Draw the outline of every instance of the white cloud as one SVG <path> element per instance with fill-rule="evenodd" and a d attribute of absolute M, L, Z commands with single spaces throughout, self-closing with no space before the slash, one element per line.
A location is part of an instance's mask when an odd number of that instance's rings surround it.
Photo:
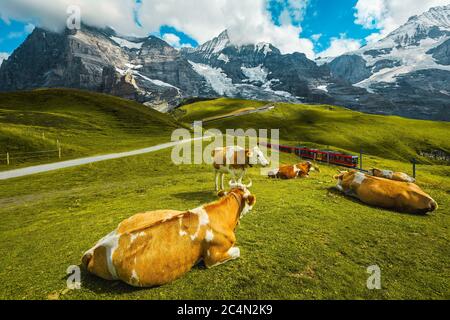
<path fill-rule="evenodd" d="M 181 39 L 177 35 L 169 33 L 167 33 L 163 35 L 162 39 L 172 46 L 176 48 L 178 48 L 182 45 L 180 43 Z"/>
<path fill-rule="evenodd" d="M 331 41 L 330 47 L 317 55 L 318 56 L 323 58 L 328 57 L 336 57 L 348 52 L 354 51 L 358 50 L 361 46 L 362 45 L 360 40 L 352 39 L 348 39 L 345 35 L 341 35 L 340 38 L 332 38 Z"/>
<path fill-rule="evenodd" d="M 111 26 L 119 33 L 130 35 L 145 35 L 151 33 L 158 32 L 161 25 L 170 25 L 185 33 L 201 43 L 211 39 L 225 29 L 229 29 L 230 38 L 238 44 L 265 42 L 269 42 L 280 48 L 281 52 L 288 53 L 296 51 L 303 52 L 310 57 L 314 57 L 313 44 L 309 39 L 299 39 L 302 29 L 295 23 L 302 19 L 308 0 L 288 0 L 289 7 L 292 24 L 285 21 L 281 26 L 275 25 L 267 8 L 266 0 L 199 0 L 192 1 L 178 0 L 143 0 L 140 6 L 138 15 L 142 28 L 138 27 L 135 22 L 135 0 L 43 0 L 39 1 L 31 0 L 0 1 L 0 18 L 7 22 L 11 19 L 32 23 L 55 31 L 63 29 L 66 24 L 67 15 L 66 10 L 69 5 L 77 5 L 81 6 L 82 20 L 87 24 L 99 27 Z"/>
<path fill-rule="evenodd" d="M 323 35 L 320 33 L 319 34 L 315 34 L 311 36 L 311 39 L 316 42 L 320 40 L 321 39 Z"/>
<path fill-rule="evenodd" d="M 100 0 L 96 1 L 84 0 L 16 0 L 12 1 L 0 1 L 0 18 L 8 23 L 11 20 L 15 20 L 32 23 L 53 31 L 60 31 L 66 26 L 67 14 L 67 8 L 72 5 L 76 5 L 80 7 L 83 21 L 89 24 L 101 27 L 107 26 L 111 26 L 127 34 L 139 33 L 139 30 L 134 22 L 134 16 L 135 0 Z"/>
<path fill-rule="evenodd" d="M 419 1 L 415 0 L 358 0 L 358 1 L 355 7 L 356 11 L 355 16 L 355 23 L 361 25 L 367 29 L 380 29 L 381 31 L 369 36 L 368 41 L 372 42 L 383 37 L 405 23 L 412 16 L 421 14 L 428 10 L 432 7 L 449 4 L 449 0 L 423 0 Z"/>
<path fill-rule="evenodd" d="M 33 24 L 29 23 L 23 28 L 23 30 L 22 31 L 12 32 L 8 33 L 7 38 L 9 39 L 13 39 L 20 38 L 29 34 L 32 33 L 35 27 Z"/>
<path fill-rule="evenodd" d="M 192 37 L 201 43 L 205 42 L 216 36 L 225 29 L 229 30 L 231 41 L 236 44 L 245 44 L 263 42 L 269 42 L 273 44 L 286 54 L 296 51 L 303 52 L 310 57 L 314 56 L 312 41 L 305 39 L 300 39 L 301 27 L 295 26 L 286 21 L 280 26 L 275 25 L 270 14 L 267 10 L 266 0 L 197 0 L 194 7 L 191 2 L 181 0 L 146 0 L 142 5 L 139 17 L 142 24 L 147 30 L 155 30 L 161 25 L 170 25 Z M 297 3 L 306 3 L 306 0 L 296 0 Z M 293 17 L 298 17 L 297 12 Z"/>
<path fill-rule="evenodd" d="M 3 62 L 3 60 L 6 60 L 9 56 L 9 54 L 5 52 L 0 52 L 0 67 Z"/>

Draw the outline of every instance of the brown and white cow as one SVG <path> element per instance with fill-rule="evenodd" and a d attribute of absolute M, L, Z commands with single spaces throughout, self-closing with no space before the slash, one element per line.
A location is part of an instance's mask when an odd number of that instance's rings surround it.
<path fill-rule="evenodd" d="M 301 163 L 294 165 L 286 165 L 281 167 L 277 169 L 271 170 L 268 174 L 269 178 L 288 179 L 294 179 L 299 177 L 303 178 L 304 177 L 308 177 L 310 172 L 315 171 L 321 172 L 319 168 L 308 161 L 308 162 Z"/>
<path fill-rule="evenodd" d="M 230 146 L 232 147 L 217 148 L 212 152 L 213 164 L 216 173 L 215 178 L 215 187 L 216 191 L 223 190 L 224 188 L 224 181 L 226 173 L 232 175 L 232 181 L 241 184 L 248 168 L 256 165 L 260 165 L 266 168 L 269 164 L 269 162 L 265 157 L 259 147 L 255 147 L 252 149 L 246 149 L 236 146 Z"/>
<path fill-rule="evenodd" d="M 167 284 L 181 277 L 200 261 L 204 261 L 207 267 L 210 268 L 240 257 L 240 249 L 235 246 L 236 241 L 235 230 L 241 218 L 251 211 L 256 202 L 256 197 L 250 194 L 247 186 L 235 184 L 229 193 L 221 192 L 222 199 L 189 211 L 183 211 L 164 210 L 144 213 L 136 215 L 121 223 L 116 230 L 101 240 L 83 256 L 82 261 L 85 268 L 91 273 L 106 280 L 119 280 L 136 287 L 152 287 Z"/>
<path fill-rule="evenodd" d="M 349 172 L 342 172 L 334 178 L 338 180 L 337 189 L 348 195 L 356 198 L 367 204 L 379 207 L 407 213 L 420 214 L 424 214 L 435 211 L 438 207 L 437 203 L 427 194 L 416 185 L 412 183 L 407 183 L 370 176 L 364 174 L 360 172 L 353 171 Z"/>
<path fill-rule="evenodd" d="M 404 173 L 399 172 L 395 172 L 388 170 L 382 170 L 374 168 L 375 169 L 370 170 L 369 173 L 374 176 L 391 180 L 400 181 L 402 182 L 415 183 L 416 181 L 417 180 Z"/>

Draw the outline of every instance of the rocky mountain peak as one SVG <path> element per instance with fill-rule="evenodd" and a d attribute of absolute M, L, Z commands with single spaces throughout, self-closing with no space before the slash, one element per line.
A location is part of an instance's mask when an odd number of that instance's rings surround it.
<path fill-rule="evenodd" d="M 450 5 L 447 6 L 435 7 L 424 13 L 410 18 L 407 23 L 395 30 L 384 39 L 380 41 L 381 44 L 385 44 L 390 42 L 398 46 L 418 46 L 422 40 L 429 39 L 438 39 L 446 36 L 450 36 Z"/>
<path fill-rule="evenodd" d="M 209 41 L 200 46 L 196 49 L 193 51 L 195 52 L 204 54 L 206 56 L 210 56 L 214 54 L 218 54 L 224 50 L 226 48 L 232 45 L 227 30 L 224 30 L 220 35 Z"/>

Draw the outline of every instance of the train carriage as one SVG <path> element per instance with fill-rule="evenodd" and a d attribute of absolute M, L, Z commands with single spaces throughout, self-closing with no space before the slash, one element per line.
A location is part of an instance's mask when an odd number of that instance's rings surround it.
<path fill-rule="evenodd" d="M 340 166 L 351 168 L 357 168 L 359 163 L 359 157 L 338 152 L 329 150 L 325 151 L 317 149 L 312 149 L 305 147 L 295 147 L 280 145 L 274 145 L 266 143 L 261 143 L 261 145 L 278 150 L 284 153 L 295 154 L 299 157 L 316 161 L 323 162 Z"/>

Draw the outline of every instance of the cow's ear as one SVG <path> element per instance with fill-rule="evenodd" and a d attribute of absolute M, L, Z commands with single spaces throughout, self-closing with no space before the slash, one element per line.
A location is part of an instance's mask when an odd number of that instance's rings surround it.
<path fill-rule="evenodd" d="M 246 150 L 246 156 L 249 158 L 253 157 L 253 151 L 249 150 Z"/>
<path fill-rule="evenodd" d="M 219 198 L 221 198 L 227 195 L 227 192 L 223 190 L 222 190 L 220 191 L 219 191 L 217 195 L 218 195 Z"/>
<path fill-rule="evenodd" d="M 256 197 L 252 195 L 251 195 L 247 197 L 246 201 L 248 205 L 253 207 L 256 203 Z"/>

